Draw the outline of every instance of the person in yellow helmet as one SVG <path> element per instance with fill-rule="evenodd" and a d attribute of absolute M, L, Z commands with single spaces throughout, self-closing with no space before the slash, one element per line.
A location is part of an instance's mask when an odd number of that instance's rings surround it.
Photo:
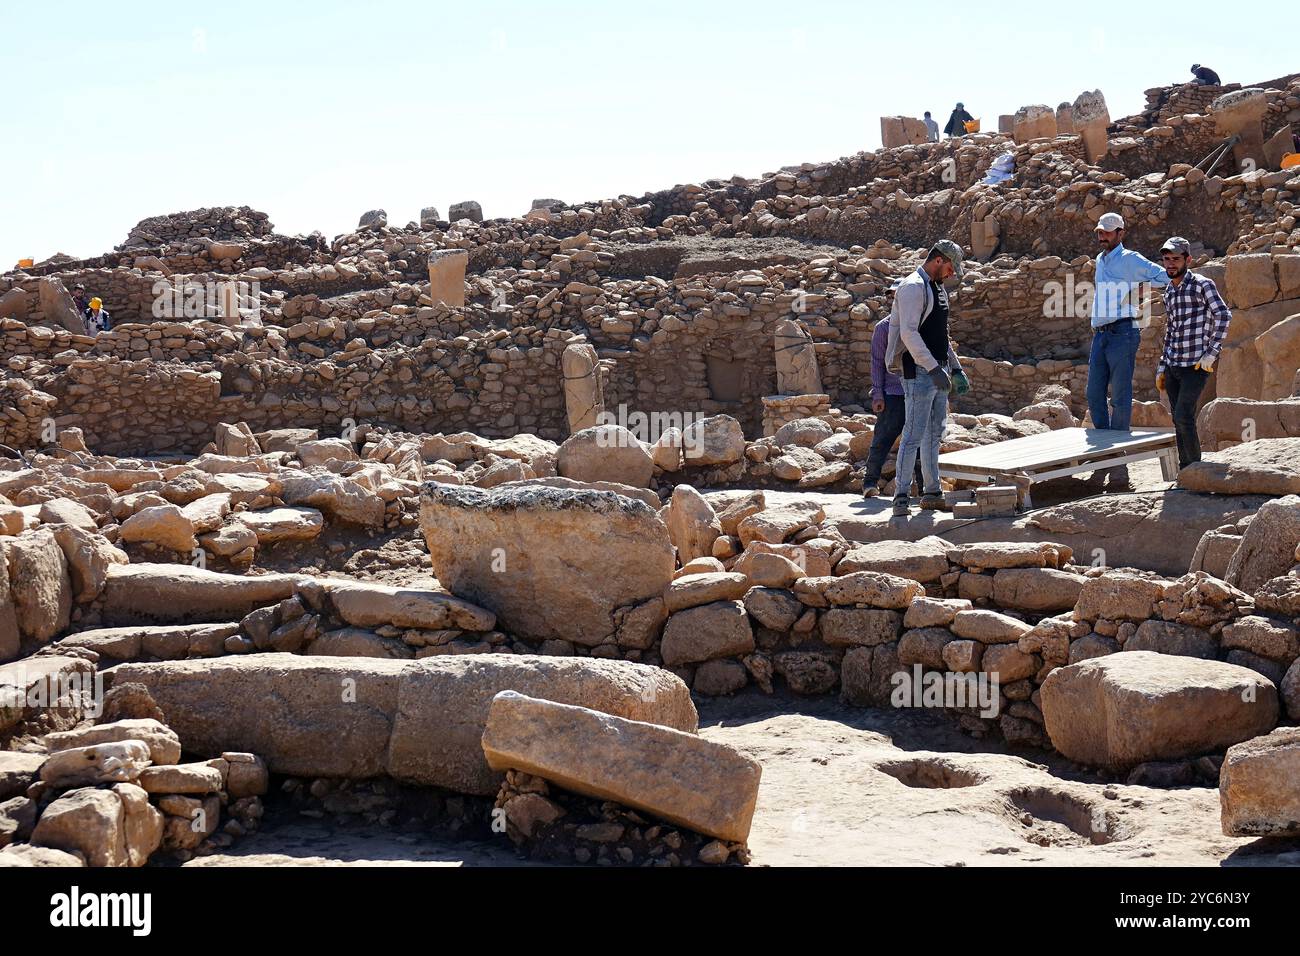
<path fill-rule="evenodd" d="M 103 308 L 102 300 L 98 297 L 94 297 L 89 300 L 89 305 L 84 314 L 84 319 L 88 335 L 95 335 L 102 331 L 108 331 L 112 326 L 112 321 L 109 312 Z"/>

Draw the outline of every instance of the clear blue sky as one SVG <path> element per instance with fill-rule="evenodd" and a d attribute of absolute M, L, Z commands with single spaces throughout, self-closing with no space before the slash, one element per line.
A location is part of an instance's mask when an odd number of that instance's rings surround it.
<path fill-rule="evenodd" d="M 879 146 L 879 115 L 933 113 L 942 126 L 956 99 L 988 123 L 1026 103 L 1071 101 L 1083 89 L 1102 88 L 1114 117 L 1141 109 L 1144 89 L 1187 79 L 1190 62 L 1204 61 L 1230 82 L 1263 80 L 1300 69 L 1294 36 L 1262 13 L 1237 17 L 1197 2 L 1148 7 L 1130 2 L 938 4 L 839 2 L 497 2 L 228 2 L 189 11 L 174 3 L 5 3 L 0 18 L 0 84 L 6 103 L 0 154 L 0 269 L 25 256 L 94 255 L 110 250 L 145 216 L 206 206 L 246 204 L 267 212 L 280 232 L 348 232 L 366 209 L 384 207 L 396 225 L 418 218 L 420 207 L 477 198 L 488 217 L 522 214 L 534 197 L 576 202 L 834 158 Z"/>

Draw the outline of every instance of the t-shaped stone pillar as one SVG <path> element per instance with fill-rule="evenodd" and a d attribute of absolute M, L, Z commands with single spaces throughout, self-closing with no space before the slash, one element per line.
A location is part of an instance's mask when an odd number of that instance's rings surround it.
<path fill-rule="evenodd" d="M 599 416 L 604 412 L 604 406 L 597 352 L 590 344 L 576 343 L 566 346 L 561 357 L 561 365 L 568 422 L 570 434 L 597 425 Z"/>
<path fill-rule="evenodd" d="M 882 144 L 884 148 L 888 148 L 907 145 L 916 145 L 925 143 L 928 139 L 927 130 L 923 121 L 911 117 L 899 116 L 881 116 L 881 126 Z"/>
<path fill-rule="evenodd" d="M 461 307 L 465 305 L 465 275 L 469 254 L 463 250 L 437 250 L 429 253 L 428 266 L 430 285 L 430 298 L 434 304 L 442 303 L 450 307 Z"/>
<path fill-rule="evenodd" d="M 1215 100 L 1210 107 L 1210 114 L 1214 117 L 1219 132 L 1226 137 L 1235 135 L 1239 138 L 1234 147 L 1234 156 L 1237 166 L 1235 173 L 1247 172 L 1267 165 L 1264 148 L 1262 121 L 1268 109 L 1267 99 L 1263 91 L 1257 88 L 1249 88 L 1226 93 Z"/>
<path fill-rule="evenodd" d="M 1062 135 L 1072 134 L 1076 132 L 1074 124 L 1072 103 L 1067 102 L 1063 102 L 1057 106 L 1056 114 L 1057 134 Z"/>
<path fill-rule="evenodd" d="M 1072 117 L 1074 129 L 1081 137 L 1087 161 L 1095 166 L 1106 154 L 1108 147 L 1108 128 L 1110 124 L 1109 112 L 1103 95 L 1100 90 L 1082 92 L 1074 102 L 1072 109 Z"/>
<path fill-rule="evenodd" d="M 1017 144 L 1022 144 L 1034 139 L 1043 138 L 1054 138 L 1057 134 L 1057 130 L 1055 113 L 1049 106 L 1039 104 L 1021 107 L 1014 116 L 1013 138 Z"/>
<path fill-rule="evenodd" d="M 784 319 L 777 323 L 774 332 L 775 359 L 778 393 L 784 395 L 798 395 L 819 394 L 822 390 L 815 346 L 807 330 L 799 323 L 791 319 Z"/>

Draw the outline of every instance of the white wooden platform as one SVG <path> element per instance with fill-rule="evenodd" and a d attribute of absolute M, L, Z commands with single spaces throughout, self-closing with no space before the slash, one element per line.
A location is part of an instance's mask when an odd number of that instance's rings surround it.
<path fill-rule="evenodd" d="M 1015 484 L 1021 489 L 1023 506 L 1031 507 L 1029 489 L 1032 483 L 1074 474 L 1094 471 L 1154 458 L 1160 459 L 1164 480 L 1175 481 L 1178 473 L 1176 437 L 1172 430 L 1135 430 L 1130 432 L 1073 427 L 939 455 L 940 477 L 988 483 Z"/>

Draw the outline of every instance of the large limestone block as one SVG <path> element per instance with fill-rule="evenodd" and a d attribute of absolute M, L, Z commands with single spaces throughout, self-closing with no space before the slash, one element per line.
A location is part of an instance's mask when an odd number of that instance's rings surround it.
<path fill-rule="evenodd" d="M 1296 564 L 1295 551 L 1300 541 L 1300 496 L 1293 494 L 1264 503 L 1251 521 L 1228 565 L 1227 582 L 1251 594 L 1268 581 L 1285 574 Z"/>
<path fill-rule="evenodd" d="M 421 660 L 407 665 L 400 681 L 397 712 L 387 761 L 387 773 L 401 780 L 487 796 L 497 791 L 503 776 L 488 766 L 481 743 L 493 698 L 506 689 L 557 703 L 575 705 L 633 720 L 656 724 L 694 734 L 699 720 L 686 685 L 673 674 L 660 668 L 624 661 L 589 658 L 512 655 L 464 655 Z"/>
<path fill-rule="evenodd" d="M 706 499 L 688 483 L 674 487 L 666 517 L 667 527 L 673 544 L 677 549 L 679 562 L 683 565 L 697 558 L 711 556 L 714 541 L 722 534 L 722 526 L 712 507 Z"/>
<path fill-rule="evenodd" d="M 665 664 L 671 667 L 725 657 L 738 657 L 752 652 L 755 646 L 753 635 L 744 604 L 738 600 L 724 600 L 686 609 L 670 615 L 664 630 L 660 653 Z"/>
<path fill-rule="evenodd" d="M 1219 782 L 1222 830 L 1226 836 L 1300 837 L 1300 728 L 1286 727 L 1229 748 L 1221 769 Z"/>
<path fill-rule="evenodd" d="M 429 253 L 428 270 L 430 286 L 429 297 L 435 305 L 440 303 L 455 308 L 465 306 L 465 276 L 468 263 L 468 253 L 463 250 L 436 250 Z"/>
<path fill-rule="evenodd" d="M 993 601 L 1000 607 L 1037 612 L 1051 612 L 1068 610 L 1074 607 L 1086 579 L 1080 575 L 1051 568 L 1007 568 L 998 570 L 994 575 Z"/>
<path fill-rule="evenodd" d="M 120 540 L 129 543 L 139 542 L 156 544 L 174 551 L 188 553 L 197 548 L 194 525 L 189 516 L 177 505 L 167 504 L 142 508 L 121 524 Z"/>
<path fill-rule="evenodd" d="M 1162 599 L 1164 581 L 1153 575 L 1143 575 L 1134 571 L 1121 569 L 1107 571 L 1099 576 L 1086 579 L 1081 587 L 1074 611 L 1074 619 L 1093 621 L 1103 618 L 1113 620 L 1144 621 L 1153 616 L 1156 603 Z"/>
<path fill-rule="evenodd" d="M 111 790 L 93 789 L 78 789 L 65 794 L 52 802 L 41 815 L 32 834 L 31 844 L 82 854 L 89 866 L 102 867 L 123 867 L 130 863 L 126 839 L 126 814 L 121 797 Z"/>
<path fill-rule="evenodd" d="M 239 620 L 254 609 L 276 603 L 292 595 L 300 578 L 284 574 L 270 574 L 247 577 L 210 571 L 188 565 L 142 564 L 113 565 L 109 570 L 103 592 L 103 624 L 110 625 L 157 622 L 161 623 L 224 622 Z"/>
<path fill-rule="evenodd" d="M 114 669 L 114 684 L 137 681 L 147 687 L 188 753 L 211 758 L 228 751 L 257 753 L 273 772 L 294 775 L 362 778 L 384 774 L 386 753 L 397 709 L 400 676 L 411 662 L 368 658 L 328 658 L 271 653 L 206 660 L 122 664 Z"/>
<path fill-rule="evenodd" d="M 949 570 L 947 554 L 952 546 L 941 538 L 930 536 L 914 542 L 891 540 L 862 545 L 849 550 L 836 567 L 836 572 L 842 575 L 860 571 L 882 572 L 914 580 L 923 584 L 936 581 Z"/>
<path fill-rule="evenodd" d="M 694 421 L 683 431 L 682 442 L 685 463 L 688 467 L 723 466 L 740 461 L 743 457 L 745 449 L 744 434 L 739 422 L 733 417 L 726 415 L 716 415 Z"/>
<path fill-rule="evenodd" d="M 1233 309 L 1247 309 L 1272 301 L 1278 297 L 1279 289 L 1272 256 L 1267 253 L 1228 256 L 1226 260 L 1225 292 L 1228 303 Z"/>
<path fill-rule="evenodd" d="M 75 302 L 60 279 L 54 276 L 49 276 L 38 279 L 38 293 L 41 313 L 45 321 L 55 323 L 68 332 L 78 335 L 85 335 L 86 329 L 83 317 L 76 307 Z"/>
<path fill-rule="evenodd" d="M 1138 651 L 1094 658 L 1051 671 L 1041 686 L 1041 705 L 1046 729 L 1054 747 L 1069 759 L 1118 771 L 1148 761 L 1177 759 L 1212 753 L 1269 731 L 1277 724 L 1279 705 L 1275 685 L 1253 670 L 1224 662 Z"/>
<path fill-rule="evenodd" d="M 40 779 L 50 787 L 56 789 L 95 785 L 106 782 L 123 781 L 134 781 L 150 763 L 150 751 L 147 744 L 138 739 L 127 739 L 59 750 L 52 753 L 41 767 Z"/>
<path fill-rule="evenodd" d="M 496 771 L 514 769 L 540 776 L 576 793 L 624 804 L 696 831 L 728 841 L 746 842 L 757 800 L 762 765 L 733 748 L 678 730 L 506 691 L 494 697 L 481 741 L 489 766 Z"/>
<path fill-rule="evenodd" d="M 1220 396 L 1202 407 L 1197 417 L 1197 427 L 1204 449 L 1208 451 L 1217 450 L 1222 443 L 1237 444 L 1248 438 L 1252 440 L 1288 437 L 1300 437 L 1300 400 L 1261 401 L 1257 399 L 1234 397 L 1237 393 L 1218 391 Z"/>
<path fill-rule="evenodd" d="M 297 541 L 312 540 L 320 534 L 324 527 L 324 519 L 321 512 L 313 508 L 294 506 L 240 512 L 232 522 L 256 534 L 259 546 L 284 541 Z"/>
<path fill-rule="evenodd" d="M 95 665 L 80 657 L 50 655 L 27 658 L 0 666 L 0 743 L 8 733 L 18 733 L 29 727 L 40 733 L 74 727 L 92 710 L 90 695 L 94 693 L 96 680 Z"/>
<path fill-rule="evenodd" d="M 70 620 L 73 590 L 64 555 L 53 532 L 43 528 L 14 537 L 0 538 L 0 549 L 4 549 L 9 578 L 9 590 L 19 630 L 26 640 L 45 643 L 66 629 Z M 0 629 L 5 625 L 0 619 Z"/>
<path fill-rule="evenodd" d="M 1292 393 L 1295 374 L 1300 365 L 1300 313 L 1289 317 L 1269 328 L 1256 339 L 1255 347 L 1262 360 L 1263 378 L 1260 395 L 1262 399 L 1271 400 L 1289 397 Z"/>
<path fill-rule="evenodd" d="M 148 749 L 149 759 L 156 765 L 178 764 L 181 754 L 181 744 L 179 738 L 173 730 L 153 718 L 122 719 L 121 720 L 67 731 L 46 734 L 44 741 L 50 752 L 87 747 L 99 744 L 133 740 L 143 742 Z"/>
<path fill-rule="evenodd" d="M 98 597 L 106 582 L 109 566 L 129 564 L 129 559 L 126 553 L 113 545 L 99 533 L 86 531 L 67 525 L 62 525 L 52 529 L 55 537 L 64 554 L 73 588 L 74 599 L 78 603 L 89 603 Z M 0 632 L 4 623 L 0 620 Z"/>
<path fill-rule="evenodd" d="M 330 474 L 286 473 L 282 478 L 282 497 L 287 505 L 302 505 L 318 509 L 336 520 L 366 527 L 381 527 L 384 519 L 385 504 L 382 497 L 353 480 Z"/>
<path fill-rule="evenodd" d="M 649 449 L 627 429 L 615 424 L 601 424 L 574 433 L 560 445 L 557 455 L 557 468 L 560 476 L 584 482 L 606 481 L 624 484 L 639 488 L 647 487 L 653 474 L 654 462 Z"/>
<path fill-rule="evenodd" d="M 445 592 L 413 588 L 401 588 L 364 582 L 327 579 L 324 583 L 336 613 L 347 623 L 360 627 L 377 627 L 385 625 L 432 630 L 451 628 L 473 631 L 490 631 L 496 624 L 495 614 Z"/>
<path fill-rule="evenodd" d="M 501 628 L 529 640 L 562 639 L 586 646 L 596 646 L 616 634 L 615 610 L 661 596 L 671 580 L 674 563 L 667 527 L 657 514 L 641 502 L 608 492 L 525 486 L 484 490 L 427 483 L 422 488 L 421 527 L 438 581 L 453 593 L 495 613 Z"/>

